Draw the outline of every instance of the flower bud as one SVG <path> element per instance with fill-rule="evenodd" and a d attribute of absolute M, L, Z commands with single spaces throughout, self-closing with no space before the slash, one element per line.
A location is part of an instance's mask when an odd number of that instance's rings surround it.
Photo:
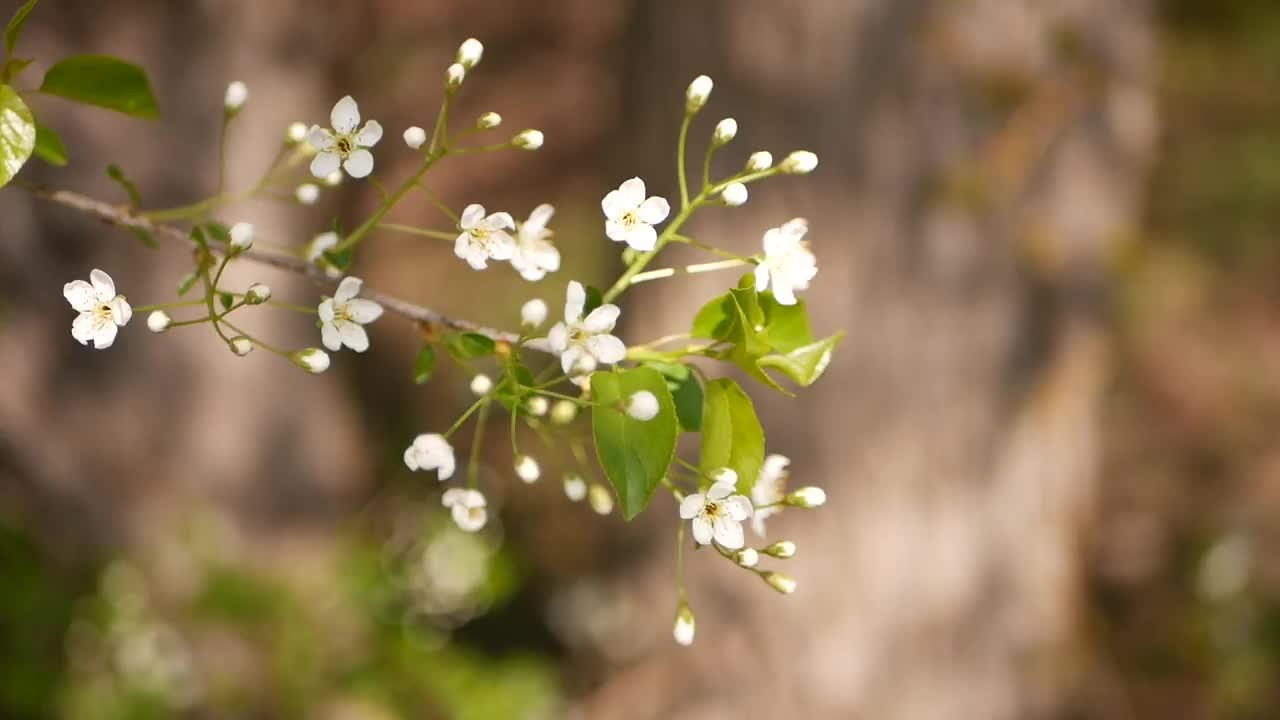
<path fill-rule="evenodd" d="M 772 154 L 767 151 L 757 151 L 749 156 L 744 168 L 745 173 L 753 173 L 762 171 L 771 167 L 773 162 Z"/>
<path fill-rule="evenodd" d="M 476 128 L 482 130 L 492 129 L 499 126 L 502 121 L 502 117 L 497 112 L 486 112 L 477 118 Z"/>
<path fill-rule="evenodd" d="M 738 128 L 736 120 L 732 118 L 724 118 L 715 127 L 712 140 L 713 146 L 721 146 L 731 141 L 736 135 Z"/>
<path fill-rule="evenodd" d="M 240 81 L 233 81 L 227 86 L 224 98 L 224 107 L 227 115 L 232 116 L 238 113 L 248 99 L 248 90 L 246 85 Z"/>
<path fill-rule="evenodd" d="M 304 369 L 313 374 L 318 374 L 323 372 L 329 367 L 330 361 L 329 355 L 323 351 L 316 348 L 307 348 L 296 352 L 291 355 L 291 360 Z"/>
<path fill-rule="evenodd" d="M 457 63 L 467 70 L 469 70 L 479 63 L 483 55 L 484 48 L 482 43 L 474 38 L 468 38 L 459 47 L 456 57 Z"/>
<path fill-rule="evenodd" d="M 253 349 L 253 344 L 251 340 L 244 336 L 237 336 L 230 339 L 228 344 L 231 350 L 235 355 L 243 357 L 249 354 Z"/>
<path fill-rule="evenodd" d="M 313 205 L 318 201 L 320 193 L 320 187 L 312 183 L 304 183 L 296 188 L 295 193 L 295 197 L 298 202 L 303 205 Z"/>
<path fill-rule="evenodd" d="M 734 553 L 733 558 L 736 563 L 745 568 L 753 568 L 759 563 L 759 554 L 754 548 L 744 548 Z"/>
<path fill-rule="evenodd" d="M 807 151 L 794 151 L 779 164 L 779 168 L 783 173 L 792 174 L 806 174 L 811 172 L 818 166 L 818 158 L 814 153 Z"/>
<path fill-rule="evenodd" d="M 540 467 L 537 461 L 529 455 L 522 455 L 516 459 L 514 467 L 516 473 L 519 478 L 527 484 L 535 482 L 540 478 Z"/>
<path fill-rule="evenodd" d="M 466 70 L 461 64 L 455 63 L 448 67 L 445 74 L 445 88 L 447 92 L 451 94 L 455 92 L 459 89 L 465 78 Z"/>
<path fill-rule="evenodd" d="M 343 173 L 339 170 L 331 173 L 323 179 L 324 184 L 330 187 L 335 187 L 341 184 L 343 180 Z"/>
<path fill-rule="evenodd" d="M 255 234 L 255 228 L 251 223 L 241 222 L 232 226 L 230 230 L 230 249 L 236 253 L 249 250 L 252 246 Z"/>
<path fill-rule="evenodd" d="M 472 393 L 478 396 L 482 396 L 487 394 L 493 389 L 493 383 L 491 379 L 488 375 L 482 373 L 474 376 L 471 381 L 470 385 L 470 389 Z"/>
<path fill-rule="evenodd" d="M 700 75 L 693 80 L 688 87 L 686 94 L 686 113 L 691 115 L 697 113 L 705 104 L 711 93 L 713 86 L 713 81 L 707 75 Z"/>
<path fill-rule="evenodd" d="M 404 141 L 409 148 L 416 150 L 420 148 L 427 140 L 427 136 L 426 132 L 423 128 L 416 126 L 412 126 L 404 131 L 403 136 Z"/>
<path fill-rule="evenodd" d="M 563 487 L 566 497 L 573 502 L 578 502 L 584 499 L 587 494 L 587 485 L 581 476 L 575 473 L 566 473 L 563 478 Z"/>
<path fill-rule="evenodd" d="M 721 193 L 721 198 L 727 206 L 734 207 L 740 206 L 746 202 L 749 195 L 746 187 L 743 183 L 735 182 L 725 186 Z"/>
<path fill-rule="evenodd" d="M 541 417 L 547 414 L 549 407 L 549 401 L 544 396 L 535 396 L 530 398 L 526 403 L 526 410 L 529 415 L 536 417 Z"/>
<path fill-rule="evenodd" d="M 295 145 L 304 141 L 308 132 L 307 126 L 301 122 L 293 122 L 288 127 L 286 133 L 286 143 Z"/>
<path fill-rule="evenodd" d="M 642 390 L 632 394 L 627 400 L 626 409 L 627 415 L 636 420 L 646 422 L 653 419 L 659 413 L 659 404 L 655 395 L 651 392 Z"/>
<path fill-rule="evenodd" d="M 171 325 L 173 321 L 170 315 L 166 312 L 162 310 L 156 310 L 149 314 L 147 321 L 147 325 L 149 330 L 154 333 L 160 333 L 166 331 Z"/>
<path fill-rule="evenodd" d="M 532 151 L 537 150 L 541 147 L 544 141 L 544 136 L 541 131 L 534 129 L 525 129 L 512 138 L 512 144 L 516 147 Z"/>
<path fill-rule="evenodd" d="M 270 298 L 272 293 L 270 288 L 264 284 L 260 283 L 254 283 L 247 290 L 245 296 L 245 302 L 249 305 L 259 305 L 267 302 Z"/>
<path fill-rule="evenodd" d="M 593 511 L 600 515 L 608 515 L 612 510 L 614 506 L 614 502 L 613 497 L 609 490 L 600 484 L 591 484 L 588 493 L 588 501 Z"/>
<path fill-rule="evenodd" d="M 789 576 L 779 573 L 770 571 L 761 573 L 761 578 L 773 588 L 780 593 L 788 595 L 793 593 L 797 589 L 797 584 L 795 580 Z"/>
<path fill-rule="evenodd" d="M 765 554 L 778 559 L 788 559 L 794 556 L 796 552 L 796 546 L 794 542 L 788 540 L 784 540 L 773 543 L 762 550 Z"/>
<path fill-rule="evenodd" d="M 695 619 L 691 610 L 687 604 L 682 601 L 679 607 L 674 621 L 673 630 L 673 636 L 676 643 L 682 646 L 688 646 L 693 643 L 695 635 Z"/>
<path fill-rule="evenodd" d="M 805 508 L 815 508 L 823 505 L 826 501 L 826 494 L 824 490 L 820 488 L 811 486 L 805 486 L 794 491 L 787 496 L 785 501 L 787 505 Z"/>
<path fill-rule="evenodd" d="M 548 306 L 543 300 L 536 298 L 525 302 L 521 309 L 521 314 L 522 324 L 527 327 L 536 328 L 544 323 L 548 314 Z"/>
<path fill-rule="evenodd" d="M 551 413 L 551 419 L 553 423 L 560 425 L 567 425 L 573 422 L 576 418 L 578 411 L 577 405 L 569 400 L 559 400 L 552 406 Z"/>

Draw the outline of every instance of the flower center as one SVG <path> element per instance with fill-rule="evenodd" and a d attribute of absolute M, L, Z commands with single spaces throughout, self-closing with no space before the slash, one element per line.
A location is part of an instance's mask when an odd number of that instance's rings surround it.
<path fill-rule="evenodd" d="M 704 507 L 704 514 L 709 518 L 714 518 L 719 516 L 722 507 L 717 502 L 707 502 Z"/>
<path fill-rule="evenodd" d="M 575 326 L 569 329 L 568 337 L 571 342 L 575 342 L 580 341 L 586 338 L 587 334 L 582 328 Z"/>
<path fill-rule="evenodd" d="M 633 210 L 628 212 L 622 216 L 619 221 L 624 227 L 630 229 L 640 222 L 637 211 Z"/>
<path fill-rule="evenodd" d="M 338 138 L 336 144 L 336 148 L 339 154 L 345 157 L 353 150 L 353 143 L 349 137 L 344 136 Z"/>
<path fill-rule="evenodd" d="M 109 304 L 104 303 L 97 308 L 96 313 L 99 317 L 105 320 L 108 320 L 112 318 L 113 312 Z"/>

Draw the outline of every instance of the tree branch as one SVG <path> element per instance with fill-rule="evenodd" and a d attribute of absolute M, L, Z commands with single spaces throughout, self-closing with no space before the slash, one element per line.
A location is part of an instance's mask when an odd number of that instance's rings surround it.
<path fill-rule="evenodd" d="M 59 205 L 88 215 L 115 227 L 142 230 L 194 248 L 198 245 L 187 233 L 172 225 L 156 224 L 131 212 L 128 208 L 112 205 L 78 193 L 50 189 L 26 183 L 22 185 L 35 196 Z M 366 287 L 360 295 L 380 304 L 386 309 L 416 322 L 430 336 L 442 331 L 463 331 L 485 335 L 496 341 L 514 344 L 520 339 L 517 334 L 487 327 L 465 320 L 447 317 L 436 311 Z M 237 256 L 265 265 L 305 276 L 322 288 L 333 289 L 337 283 L 311 265 L 296 257 L 250 249 Z M 524 342 L 523 347 L 543 352 L 551 351 L 544 338 Z"/>

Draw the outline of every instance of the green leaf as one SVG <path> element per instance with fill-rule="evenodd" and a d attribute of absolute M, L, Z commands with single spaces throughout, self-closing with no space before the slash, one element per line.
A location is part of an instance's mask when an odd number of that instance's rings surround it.
<path fill-rule="evenodd" d="M 677 416 L 683 430 L 689 432 L 697 432 L 701 429 L 704 397 L 702 388 L 696 376 L 687 365 L 672 363 L 651 362 L 645 364 L 653 368 L 663 375 L 672 394 Z"/>
<path fill-rule="evenodd" d="M 224 224 L 217 222 L 207 222 L 204 226 L 206 232 L 209 237 L 221 243 L 229 243 L 231 239 L 229 228 Z"/>
<path fill-rule="evenodd" d="M 30 59 L 8 58 L 0 67 L 0 83 L 6 83 L 14 78 L 34 61 Z"/>
<path fill-rule="evenodd" d="M 777 302 L 772 293 L 767 291 L 758 295 L 758 300 L 763 316 L 764 333 L 768 344 L 772 349 L 782 353 L 787 353 L 814 342 L 804 302 L 798 299 L 794 305 L 783 305 Z"/>
<path fill-rule="evenodd" d="M 180 297 L 189 292 L 198 280 L 199 276 L 194 272 L 189 273 L 181 279 L 177 287 L 177 295 Z"/>
<path fill-rule="evenodd" d="M 57 63 L 47 71 L 40 89 L 44 93 L 60 96 L 79 103 L 93 105 L 135 116 L 150 119 L 158 117 L 158 110 L 144 71 L 137 66 L 109 56 L 95 55 L 82 55 L 69 58 Z"/>
<path fill-rule="evenodd" d="M 764 435 L 750 399 L 733 380 L 725 378 L 707 382 L 702 422 L 701 469 L 706 474 L 727 466 L 738 474 L 737 486 L 740 493 L 749 494 L 756 481 L 764 455 Z"/>
<path fill-rule="evenodd" d="M 60 138 L 53 130 L 37 122 L 36 127 L 36 139 L 33 153 L 49 164 L 56 166 L 63 166 L 67 164 L 67 159 L 65 147 Z"/>
<path fill-rule="evenodd" d="M 492 354 L 496 346 L 494 340 L 484 335 L 473 333 L 455 333 L 445 336 L 444 341 L 447 352 L 457 361 L 464 361 Z"/>
<path fill-rule="evenodd" d="M 618 372 L 598 371 L 591 376 L 592 397 L 598 404 L 592 408 L 592 427 L 597 455 L 606 476 L 614 488 L 625 519 L 631 520 L 648 505 L 656 488 L 666 474 L 674 456 L 678 425 L 674 404 L 665 378 L 653 368 L 642 367 Z M 643 390 L 653 393 L 659 402 L 659 413 L 647 422 L 636 421 L 619 408 L 634 393 Z"/>
<path fill-rule="evenodd" d="M 430 378 L 436 365 L 437 359 L 436 352 L 431 344 L 425 344 L 416 356 L 413 367 L 413 380 L 415 384 L 425 384 Z"/>
<path fill-rule="evenodd" d="M 528 389 L 535 384 L 534 375 L 525 365 L 514 362 L 506 371 L 497 384 L 493 392 L 497 400 L 507 409 L 512 412 L 519 412 L 522 399 L 532 392 Z"/>
<path fill-rule="evenodd" d="M 191 229 L 190 236 L 191 238 L 201 250 L 207 253 L 208 249 L 208 245 L 203 228 L 200 226 L 196 226 Z"/>
<path fill-rule="evenodd" d="M 717 340 L 742 346 L 742 351 L 749 355 L 762 355 L 769 349 L 761 334 L 765 318 L 756 293 L 752 276 L 744 276 L 737 287 L 707 303 L 696 315 L 691 332 L 692 336 Z"/>
<path fill-rule="evenodd" d="M 24 24 L 29 14 L 35 7 L 39 0 L 30 0 L 20 7 L 12 17 L 7 25 L 4 35 L 4 45 L 6 58 L 11 56 Z"/>
<path fill-rule="evenodd" d="M 145 246 L 152 249 L 158 248 L 159 244 L 150 232 L 140 227 L 130 227 L 128 231 Z"/>
<path fill-rule="evenodd" d="M 825 371 L 829 364 L 835 348 L 843 338 L 845 333 L 841 332 L 827 338 L 796 349 L 786 354 L 771 354 L 756 360 L 759 368 L 774 368 L 783 373 L 800 385 L 806 387 L 817 381 Z"/>
<path fill-rule="evenodd" d="M 0 188 L 7 184 L 29 159 L 35 147 L 36 137 L 36 129 L 32 114 L 17 92 L 7 85 L 0 85 Z"/>
<path fill-rule="evenodd" d="M 141 204 L 141 198 L 136 186 L 124 173 L 118 166 L 112 164 L 107 167 L 108 177 L 117 183 L 125 192 L 129 198 L 131 208 L 138 208 Z M 203 235 L 199 241 L 203 244 Z M 198 229 L 197 227 L 192 234 Z"/>
<path fill-rule="evenodd" d="M 224 312 L 228 310 L 234 304 L 235 300 L 234 296 L 228 292 L 223 292 L 219 294 L 219 300 Z"/>

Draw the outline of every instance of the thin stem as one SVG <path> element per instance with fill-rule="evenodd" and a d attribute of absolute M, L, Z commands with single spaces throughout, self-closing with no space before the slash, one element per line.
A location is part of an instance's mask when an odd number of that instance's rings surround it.
<path fill-rule="evenodd" d="M 486 426 L 486 422 L 491 404 L 486 401 L 481 407 L 475 428 L 470 453 L 468 469 L 468 487 L 475 489 L 478 484 L 478 460 Z"/>
<path fill-rule="evenodd" d="M 205 317 L 190 320 L 173 322 L 167 327 L 170 330 L 181 327 L 193 326 L 205 323 L 210 322 L 211 318 L 207 316 Z"/>
<path fill-rule="evenodd" d="M 470 154 L 495 151 L 507 149 L 514 147 L 510 141 L 502 143 L 497 143 L 488 145 L 459 148 L 450 149 L 451 154 Z"/>
<path fill-rule="evenodd" d="M 686 148 L 688 131 L 693 117 L 691 113 L 686 113 L 682 122 L 678 137 L 677 154 L 678 181 L 681 199 L 681 210 L 689 208 L 689 193 L 685 167 Z"/>
<path fill-rule="evenodd" d="M 133 306 L 132 309 L 135 312 L 148 312 L 156 310 L 171 308 L 196 306 L 205 304 L 205 300 L 201 299 L 200 300 L 180 301 L 165 303 L 160 303 L 147 305 Z"/>
<path fill-rule="evenodd" d="M 676 583 L 679 601 L 682 604 L 686 602 L 686 593 L 684 581 L 684 543 L 685 524 L 682 519 L 677 526 L 676 559 Z"/>
<path fill-rule="evenodd" d="M 700 194 L 684 207 L 668 225 L 659 236 L 653 250 L 641 254 L 604 295 L 602 299 L 602 303 L 610 303 L 629 287 L 633 277 L 641 272 L 665 246 L 680 227 L 684 224 L 705 198 L 704 194 Z"/>
<path fill-rule="evenodd" d="M 511 418 L 510 430 L 511 438 L 510 436 L 513 455 L 513 461 L 520 457 L 520 453 L 518 447 L 516 435 L 517 429 L 517 421 L 519 413 L 515 407 L 510 414 Z"/>
<path fill-rule="evenodd" d="M 750 257 L 740 255 L 709 245 L 694 240 L 686 236 L 675 234 L 671 236 L 671 241 L 692 246 L 702 250 L 722 257 L 750 261 Z"/>
<path fill-rule="evenodd" d="M 259 346 L 272 353 L 285 358 L 289 358 L 290 354 L 251 335 L 237 326 L 226 320 L 220 320 L 235 332 L 244 337 L 249 339 L 255 346 Z"/>
<path fill-rule="evenodd" d="M 375 227 L 379 224 L 382 219 L 427 173 L 436 161 L 444 155 L 437 156 L 433 154 L 427 157 L 417 171 L 389 197 L 385 199 L 375 212 L 333 249 L 338 252 L 354 247 Z"/>
<path fill-rule="evenodd" d="M 419 182 L 418 187 L 444 215 L 452 220 L 456 225 L 460 224 L 460 217 L 451 209 L 434 193 L 424 185 Z"/>
<path fill-rule="evenodd" d="M 477 410 L 488 401 L 488 397 L 482 397 L 472 404 L 455 422 L 442 436 L 448 438 L 461 427 L 462 424 Z"/>
<path fill-rule="evenodd" d="M 721 261 L 691 265 L 678 268 L 668 268 L 639 273 L 631 277 L 630 284 L 634 285 L 653 280 L 666 278 L 682 274 L 696 274 L 743 266 L 753 263 L 739 259 Z"/>
<path fill-rule="evenodd" d="M 231 117 L 230 113 L 224 112 L 220 132 L 218 153 L 219 155 L 219 162 L 218 177 L 215 196 L 221 196 L 224 192 L 226 172 L 226 144 Z"/>
<path fill-rule="evenodd" d="M 428 151 L 428 155 L 435 155 L 437 149 L 447 149 L 447 125 L 448 111 L 454 95 L 446 90 L 432 135 Z"/>
<path fill-rule="evenodd" d="M 457 236 L 457 232 L 438 231 L 419 228 L 411 226 L 391 223 L 382 223 L 377 226 L 380 229 L 393 231 L 418 236 L 451 241 L 455 240 Z"/>
<path fill-rule="evenodd" d="M 597 404 L 583 399 L 535 387 L 533 389 L 536 394 L 572 402 L 581 406 L 587 407 L 596 406 Z"/>
<path fill-rule="evenodd" d="M 388 195 L 386 189 L 378 179 L 371 174 L 369 177 L 369 181 L 379 193 L 383 202 L 386 202 Z"/>
<path fill-rule="evenodd" d="M 219 325 L 218 319 L 218 314 L 214 306 L 214 301 L 215 289 L 210 277 L 209 271 L 207 266 L 202 265 L 201 270 L 201 278 L 205 291 L 205 302 L 212 326 L 220 338 L 225 342 L 230 343 L 230 339 L 225 335 Z"/>
<path fill-rule="evenodd" d="M 716 142 L 712 142 L 708 147 L 704 160 L 702 172 L 702 180 L 701 187 L 704 192 L 710 185 L 710 169 L 713 155 L 717 148 Z"/>

